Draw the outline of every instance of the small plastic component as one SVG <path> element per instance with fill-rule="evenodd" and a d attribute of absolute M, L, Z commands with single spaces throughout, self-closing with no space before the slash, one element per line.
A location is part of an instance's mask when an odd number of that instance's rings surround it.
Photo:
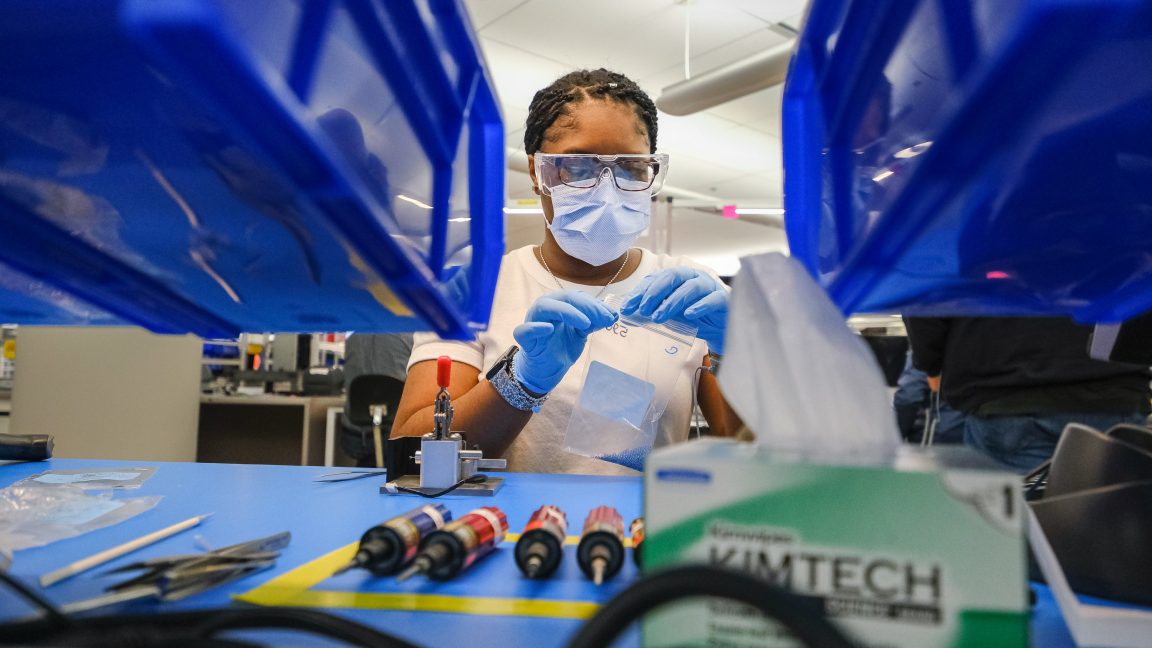
<path fill-rule="evenodd" d="M 353 559 L 334 573 L 336 575 L 354 568 L 363 568 L 378 576 L 386 576 L 396 573 L 416 555 L 422 539 L 451 521 L 453 514 L 442 504 L 429 504 L 417 508 L 372 527 L 362 536 L 358 550 Z"/>
<path fill-rule="evenodd" d="M 633 552 L 633 558 L 634 562 L 637 567 L 642 567 L 643 558 L 642 553 L 642 548 L 645 538 L 645 531 L 644 518 L 640 517 L 633 520 L 629 527 L 629 531 Z"/>
<path fill-rule="evenodd" d="M 522 532 L 515 549 L 516 563 L 525 576 L 531 579 L 544 579 L 549 577 L 557 570 L 563 555 L 563 546 L 566 537 L 568 524 L 566 514 L 555 505 L 545 505 L 535 511 Z"/>
<path fill-rule="evenodd" d="M 586 518 L 577 551 L 577 559 L 582 572 L 598 586 L 618 573 L 623 564 L 624 548 L 624 525 L 622 517 L 614 507 L 601 506 L 592 510 Z"/>
<path fill-rule="evenodd" d="M 419 552 L 411 566 L 397 577 L 397 581 L 403 581 L 417 574 L 426 574 L 430 579 L 440 581 L 450 580 L 495 549 L 507 533 L 508 527 L 506 515 L 497 507 L 480 507 L 428 535 L 422 542 Z"/>
<path fill-rule="evenodd" d="M 437 361 L 437 381 L 440 388 L 446 390 L 450 385 L 450 381 L 452 365 L 452 361 L 450 357 L 446 355 L 441 355 Z"/>
<path fill-rule="evenodd" d="M 444 355 L 439 357 L 437 361 L 437 379 L 439 388 L 434 405 L 434 428 L 432 434 L 434 439 L 439 440 L 450 438 L 453 413 L 451 399 L 448 389 L 450 381 L 452 361 L 449 356 Z"/>

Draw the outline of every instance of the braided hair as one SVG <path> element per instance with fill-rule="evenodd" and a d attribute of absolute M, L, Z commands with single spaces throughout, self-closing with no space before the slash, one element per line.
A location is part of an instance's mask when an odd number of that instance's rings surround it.
<path fill-rule="evenodd" d="M 601 68 L 596 70 L 578 70 L 560 77 L 547 87 L 537 92 L 530 103 L 524 139 L 526 153 L 530 155 L 539 151 L 545 140 L 546 133 L 561 116 L 569 115 L 568 106 L 591 98 L 614 101 L 632 105 L 647 134 L 651 154 L 656 152 L 657 124 L 657 109 L 650 97 L 632 80 L 621 74 Z"/>

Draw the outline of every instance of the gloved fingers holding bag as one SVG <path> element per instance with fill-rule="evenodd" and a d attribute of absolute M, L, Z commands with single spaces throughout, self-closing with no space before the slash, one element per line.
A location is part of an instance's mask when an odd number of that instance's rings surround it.
<path fill-rule="evenodd" d="M 697 336 L 708 343 L 711 353 L 723 354 L 724 333 L 727 324 L 729 298 L 727 288 L 718 280 L 704 271 L 695 268 L 682 266 L 658 271 L 646 277 L 627 299 L 620 310 L 621 315 L 627 317 L 637 314 L 651 319 L 658 324 L 677 319 L 698 327 Z"/>
<path fill-rule="evenodd" d="M 513 370 L 516 379 L 529 390 L 542 394 L 550 392 L 563 378 L 582 353 L 587 339 L 592 332 L 608 327 L 616 321 L 618 315 L 602 303 L 581 291 L 567 290 L 544 295 L 537 299 L 527 311 L 524 322 L 515 328 L 513 334 L 521 349 L 514 361 Z"/>

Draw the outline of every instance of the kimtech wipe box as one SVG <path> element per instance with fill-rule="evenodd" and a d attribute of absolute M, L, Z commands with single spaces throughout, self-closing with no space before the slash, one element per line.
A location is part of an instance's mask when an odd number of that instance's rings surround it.
<path fill-rule="evenodd" d="M 1028 620 L 1022 505 L 1018 478 L 965 448 L 903 448 L 888 461 L 864 465 L 806 463 L 756 446 L 724 440 L 705 440 L 654 451 L 647 464 L 645 570 L 681 563 L 705 563 L 744 571 L 784 586 L 813 601 L 858 642 L 870 648 L 1026 647 Z M 758 648 L 797 645 L 795 641 L 745 606 L 709 598 L 666 607 L 646 617 L 643 630 L 645 647 L 688 646 Z"/>

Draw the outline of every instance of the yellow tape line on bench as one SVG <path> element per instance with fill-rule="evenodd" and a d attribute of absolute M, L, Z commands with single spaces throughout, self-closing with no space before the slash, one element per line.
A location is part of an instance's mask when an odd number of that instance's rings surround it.
<path fill-rule="evenodd" d="M 291 606 L 301 607 L 418 611 L 478 615 L 518 616 L 576 619 L 587 619 L 595 614 L 600 605 L 591 602 L 514 598 L 475 597 L 404 593 L 373 593 L 309 590 L 291 599 Z"/>
<path fill-rule="evenodd" d="M 353 542 L 285 573 L 243 594 L 233 595 L 234 599 L 259 605 L 272 606 L 282 606 L 295 605 L 294 599 L 330 577 L 334 571 L 351 560 L 358 549 L 359 542 Z"/>

